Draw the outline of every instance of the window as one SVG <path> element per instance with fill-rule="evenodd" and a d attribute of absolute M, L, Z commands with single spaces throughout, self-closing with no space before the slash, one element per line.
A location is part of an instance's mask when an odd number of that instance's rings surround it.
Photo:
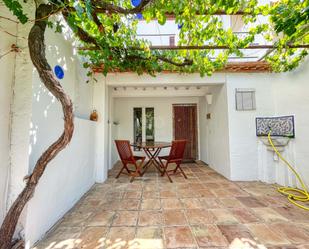
<path fill-rule="evenodd" d="M 134 143 L 138 143 L 142 142 L 142 108 L 135 108 L 133 109 L 134 125 Z M 138 148 L 134 147 L 134 148 L 138 150 Z"/>
<path fill-rule="evenodd" d="M 236 95 L 235 93 L 236 103 L 236 110 L 241 111 L 251 110 L 255 110 L 256 109 L 255 96 L 255 89 L 247 88 L 243 88 L 245 89 L 236 89 Z"/>
<path fill-rule="evenodd" d="M 139 143 L 143 141 L 149 142 L 153 142 L 155 139 L 154 124 L 155 126 L 154 117 L 154 108 L 152 107 L 140 108 L 142 107 L 137 107 L 133 108 L 133 115 L 134 129 L 133 133 L 134 143 Z"/>
<path fill-rule="evenodd" d="M 169 46 L 175 46 L 175 36 L 170 36 L 169 39 Z"/>
<path fill-rule="evenodd" d="M 154 141 L 154 108 L 145 108 L 146 124 L 146 141 Z"/>
<path fill-rule="evenodd" d="M 243 31 L 244 25 L 245 25 L 243 20 L 242 16 L 238 15 L 231 15 L 230 18 L 231 28 L 233 32 L 239 32 Z"/>

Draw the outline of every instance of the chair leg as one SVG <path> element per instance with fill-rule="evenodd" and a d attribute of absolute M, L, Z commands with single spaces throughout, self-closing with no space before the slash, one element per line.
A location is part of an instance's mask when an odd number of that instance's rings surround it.
<path fill-rule="evenodd" d="M 123 166 L 115 178 L 117 178 L 115 179 L 119 178 L 120 175 L 125 168 L 128 170 L 128 169 L 124 163 Z"/>
<path fill-rule="evenodd" d="M 162 169 L 161 173 L 161 177 L 164 176 L 165 172 L 165 168 L 164 164 L 160 158 L 158 158 L 159 160 L 160 165 Z"/>
<path fill-rule="evenodd" d="M 142 174 L 141 170 L 144 160 L 143 160 L 138 164 L 136 162 L 135 166 L 136 168 L 136 172 L 139 176 L 143 176 L 143 172 Z"/>
<path fill-rule="evenodd" d="M 128 167 L 125 165 L 125 168 L 129 175 L 131 173 Z"/>
<path fill-rule="evenodd" d="M 140 177 L 141 176 L 142 177 L 143 176 L 145 172 L 143 172 L 140 170 L 144 167 L 143 166 L 145 159 L 141 159 L 141 163 L 140 161 L 139 165 L 136 166 L 137 171 Z"/>
<path fill-rule="evenodd" d="M 130 183 L 132 183 L 135 177 L 136 176 L 131 176 Z"/>
<path fill-rule="evenodd" d="M 162 177 L 166 174 L 168 178 L 171 183 L 173 182 L 167 170 L 168 164 L 168 162 L 166 162 L 165 166 L 161 160 L 160 161 L 163 167 L 163 172 L 161 173 L 161 177 Z"/>
<path fill-rule="evenodd" d="M 162 167 L 163 169 L 161 175 L 162 178 L 166 173 L 167 171 L 167 165 L 163 165 L 162 163 Z"/>
<path fill-rule="evenodd" d="M 130 172 L 130 176 L 131 176 L 130 182 L 132 183 L 136 176 L 143 176 L 143 172 L 142 174 L 141 169 L 145 159 L 141 159 L 141 162 L 139 164 L 137 163 L 134 164 L 135 168 L 135 172 L 131 173 L 133 172 Z"/>
<path fill-rule="evenodd" d="M 187 176 L 186 175 L 180 166 L 180 163 L 179 165 L 178 163 L 177 168 L 179 168 L 179 169 L 183 175 L 186 180 L 187 178 Z"/>
<path fill-rule="evenodd" d="M 173 172 L 175 175 L 177 171 L 177 170 L 179 167 L 179 165 L 177 163 L 176 166 Z"/>
<path fill-rule="evenodd" d="M 167 170 L 166 173 L 166 174 L 170 182 L 173 183 L 173 182 Z"/>

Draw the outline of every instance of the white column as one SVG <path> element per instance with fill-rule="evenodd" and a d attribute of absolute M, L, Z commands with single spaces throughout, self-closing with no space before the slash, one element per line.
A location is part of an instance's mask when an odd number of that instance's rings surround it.
<path fill-rule="evenodd" d="M 106 79 L 105 77 L 100 78 L 97 82 L 93 82 L 94 86 L 93 101 L 93 108 L 97 110 L 98 116 L 98 122 L 96 130 L 95 143 L 95 161 L 94 159 L 96 170 L 96 174 L 95 176 L 96 182 L 103 182 L 107 179 L 108 171 L 108 159 L 107 155 L 108 151 L 108 116 L 107 109 L 108 111 L 107 102 L 108 98 L 106 98 L 108 94 L 107 92 Z"/>
<path fill-rule="evenodd" d="M 17 34 L 16 45 L 22 50 L 16 54 L 12 91 L 11 104 L 11 131 L 10 138 L 11 142 L 10 149 L 10 162 L 8 188 L 7 205 L 7 210 L 25 186 L 24 177 L 29 174 L 29 139 L 32 105 L 32 87 L 33 65 L 29 55 L 28 44 L 27 38 L 30 30 L 33 24 L 31 21 L 26 24 L 18 24 L 17 29 Z M 33 2 L 30 1 L 24 4 L 24 9 L 27 15 L 30 19 L 33 18 Z M 19 234 L 24 227 L 26 208 L 22 215 L 16 230 Z"/>
<path fill-rule="evenodd" d="M 10 162 L 10 124 L 11 120 L 10 113 L 10 107 L 12 95 L 12 91 L 14 79 L 14 72 L 16 52 L 11 52 L 6 55 L 0 59 L 0 76 L 1 74 L 0 83 L 0 162 L 1 160 L 0 169 L 0 225 L 3 219 L 6 212 L 7 191 L 8 177 Z M 2 32 L 0 42 L 0 54 L 2 55 L 9 51 L 10 51 L 12 44 L 16 44 L 17 38 L 11 35 Z M 10 33 L 16 35 L 17 31 L 17 23 L 7 20 L 1 19 L 1 26 L 6 28 Z M 9 10 L 4 6 L 0 6 L 0 16 L 5 16 L 14 19 Z"/>

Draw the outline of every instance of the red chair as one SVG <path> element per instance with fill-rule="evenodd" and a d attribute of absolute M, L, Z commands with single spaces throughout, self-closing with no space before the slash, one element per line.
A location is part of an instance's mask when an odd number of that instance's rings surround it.
<path fill-rule="evenodd" d="M 142 172 L 141 171 L 145 158 L 146 157 L 138 156 L 134 156 L 131 148 L 130 143 L 128 140 L 115 140 L 116 145 L 118 152 L 119 155 L 122 162 L 123 166 L 120 171 L 117 175 L 116 178 L 118 178 L 119 177 L 121 173 L 131 176 L 131 178 L 130 182 L 132 182 L 136 176 L 142 176 Z M 135 166 L 135 170 L 131 170 L 127 167 L 128 163 Z M 127 172 L 128 173 L 123 172 L 124 168 Z M 142 161 L 138 164 L 137 161 Z"/>
<path fill-rule="evenodd" d="M 187 177 L 184 172 L 180 165 L 183 159 L 186 143 L 188 141 L 184 140 L 176 140 L 172 142 L 172 144 L 170 152 L 168 156 L 160 156 L 158 157 L 160 162 L 163 169 L 161 176 L 163 176 L 166 174 L 170 181 L 171 182 L 173 182 L 169 174 L 169 172 L 173 172 L 173 174 L 176 174 L 178 169 L 179 169 L 183 176 L 187 179 Z M 167 170 L 169 164 L 172 164 L 170 163 L 174 163 L 176 164 L 176 168 L 172 170 Z M 165 165 L 163 161 L 167 161 L 165 163 Z"/>

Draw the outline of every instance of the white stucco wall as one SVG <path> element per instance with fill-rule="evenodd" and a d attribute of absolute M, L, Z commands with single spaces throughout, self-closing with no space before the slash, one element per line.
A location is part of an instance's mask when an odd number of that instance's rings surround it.
<path fill-rule="evenodd" d="M 294 185 L 295 181 L 281 163 L 273 160 L 273 154 L 267 151 L 255 134 L 255 116 L 263 116 L 295 114 L 296 138 L 292 140 L 283 155 L 295 165 L 308 185 L 309 177 L 309 151 L 308 146 L 309 134 L 308 123 L 309 99 L 307 82 L 309 77 L 308 63 L 293 72 L 284 74 L 215 74 L 211 77 L 202 78 L 197 74 L 170 74 L 162 73 L 155 77 L 145 75 L 139 76 L 131 73 L 111 74 L 106 78 L 100 76 L 98 83 L 91 82 L 86 84 L 88 79 L 74 53 L 70 39 L 65 42 L 64 37 L 47 30 L 46 38 L 48 59 L 52 67 L 59 63 L 65 70 L 65 78 L 60 81 L 73 100 L 75 109 L 75 133 L 71 143 L 48 167 L 33 198 L 24 213 L 23 224 L 25 230 L 27 247 L 38 240 L 89 188 L 95 181 L 102 182 L 106 179 L 108 167 L 118 159 L 113 140 L 118 138 L 133 140 L 133 107 L 155 107 L 156 141 L 169 141 L 173 139 L 172 126 L 172 103 L 198 103 L 199 145 L 200 158 L 220 173 L 233 180 L 261 180 Z M 26 36 L 29 30 L 29 25 L 21 25 L 17 28 L 14 23 L 1 20 L 1 26 L 13 33 L 18 33 L 18 38 L 1 32 L 0 55 L 7 51 L 12 43 L 17 43 L 23 50 L 15 56 L 13 52 L 0 60 L 0 161 L 0 224 L 7 204 L 6 200 L 10 203 L 14 200 L 24 185 L 23 177 L 32 170 L 37 159 L 48 145 L 60 135 L 63 125 L 61 106 L 47 91 L 41 83 L 29 59 Z M 213 103 L 207 106 L 204 97 L 126 98 L 112 98 L 109 86 L 187 86 L 208 85 L 213 96 Z M 256 111 L 239 112 L 235 110 L 235 88 L 247 88 L 256 88 L 256 101 L 257 107 Z M 95 108 L 99 112 L 99 121 L 95 123 L 88 121 L 90 111 Z M 0 7 L 0 15 L 11 17 L 4 9 Z M 211 113 L 211 120 L 206 120 L 205 113 Z M 29 128 L 31 132 L 29 146 Z M 114 120 L 120 125 L 113 125 Z M 8 189 L 10 196 L 5 196 Z M 109 159 L 110 149 L 112 155 Z M 31 123 L 29 127 L 31 113 Z"/>
<path fill-rule="evenodd" d="M 31 113 L 32 75 L 32 65 L 29 56 L 27 45 L 27 38 L 31 24 L 21 25 L 11 24 L 15 22 L 1 20 L 1 46 L 6 44 L 5 53 L 13 43 L 19 48 L 17 53 L 14 52 L 1 58 L 1 86 L 1 101 L 4 101 L 4 108 L 9 108 L 3 110 L 4 118 L 0 121 L 4 122 L 0 133 L 5 131 L 4 140 L 0 139 L 6 146 L 0 149 L 5 163 L 1 168 L 1 172 L 0 196 L 3 195 L 3 186 L 6 190 L 4 193 L 4 199 L 0 208 L 2 215 L 2 220 L 4 213 L 9 207 L 23 188 L 25 184 L 23 180 L 24 176 L 28 174 L 28 166 L 29 126 Z M 0 10 L 3 16 L 14 19 L 5 6 L 0 3 Z M 29 14 L 27 10 L 33 11 L 33 2 L 27 2 L 25 6 L 26 13 Z M 21 230 L 22 224 L 25 220 L 23 213 L 17 226 L 17 233 Z M 10 98 L 10 105 L 8 106 L 7 98 Z M 9 129 L 7 129 L 7 122 L 9 117 Z M 7 164 L 7 158 L 9 158 L 9 164 Z M 10 144 L 5 144 L 8 140 Z M 10 35 L 9 39 L 6 35 Z M 2 90 L 4 95 L 6 96 L 2 96 Z M 10 76 L 12 81 L 10 83 Z M 9 151 L 9 157 L 7 154 Z"/>
<path fill-rule="evenodd" d="M 230 135 L 229 133 L 230 141 L 231 179 L 236 180 L 258 180 L 258 149 L 257 151 L 258 141 L 255 131 L 255 118 L 258 116 L 269 116 L 274 115 L 273 108 L 274 100 L 272 96 L 272 82 L 270 81 L 269 74 L 260 74 L 229 74 L 227 77 L 228 105 L 229 125 Z M 256 110 L 250 111 L 236 111 L 235 96 L 235 88 L 255 88 L 256 92 Z"/>
<path fill-rule="evenodd" d="M 146 98 L 138 97 L 136 98 L 114 98 L 114 119 L 113 121 L 118 123 L 118 125 L 114 125 L 114 132 L 113 139 L 125 139 L 133 141 L 133 107 L 154 107 L 155 117 L 155 141 L 173 141 L 173 113 L 172 104 L 199 104 L 199 97 L 175 97 L 163 98 L 158 97 Z M 115 146 L 113 146 L 112 155 L 112 162 L 115 163 L 118 159 L 118 155 Z M 169 150 L 162 150 L 161 154 L 167 154 Z M 145 125 L 145 122 L 142 123 Z"/>
<path fill-rule="evenodd" d="M 228 111 L 227 94 L 227 88 L 225 83 L 224 85 L 212 87 L 210 90 L 213 96 L 212 104 L 207 106 L 207 112 L 211 114 L 211 118 L 206 121 L 206 126 L 207 132 L 206 134 L 207 152 L 206 151 L 207 158 L 206 164 L 207 163 L 214 169 L 221 174 L 230 179 L 231 172 L 230 167 L 230 159 L 229 136 Z"/>
<path fill-rule="evenodd" d="M 207 105 L 205 96 L 201 96 L 203 97 L 199 97 L 199 126 L 200 136 L 199 134 L 200 140 L 199 148 L 200 154 L 200 160 L 201 160 L 206 163 L 208 161 L 207 154 L 208 147 L 207 142 L 207 121 L 206 117 L 207 113 Z"/>
<path fill-rule="evenodd" d="M 94 160 L 94 149 L 95 123 L 90 121 L 76 118 L 74 135 L 71 142 L 68 147 L 55 158 L 48 166 L 40 181 L 34 196 L 29 203 L 27 211 L 27 217 L 25 227 L 25 235 L 27 248 L 41 238 L 82 196 L 94 183 L 95 179 Z M 43 137 L 50 141 L 54 137 L 51 135 Z M 59 125 L 56 130 L 60 131 L 61 127 Z"/>
<path fill-rule="evenodd" d="M 230 147 L 231 169 L 231 179 L 236 180 L 262 180 L 268 182 L 276 182 L 285 185 L 295 185 L 295 179 L 282 162 L 274 160 L 274 156 L 272 152 L 266 151 L 266 147 L 262 143 L 255 135 L 255 117 L 260 116 L 272 116 L 295 115 L 295 122 L 296 138 L 292 139 L 282 154 L 292 163 L 301 174 L 308 186 L 309 182 L 309 170 L 307 166 L 309 158 L 309 150 L 308 145 L 309 139 L 309 118 L 306 114 L 309 110 L 309 97 L 308 93 L 309 89 L 308 81 L 309 75 L 309 63 L 307 61 L 300 67 L 292 72 L 277 74 L 231 74 L 227 76 L 228 105 L 229 113 Z M 252 111 L 235 111 L 235 88 L 256 88 L 256 110 Z"/>
<path fill-rule="evenodd" d="M 46 37 L 47 45 L 46 47 L 47 59 L 53 69 L 55 65 L 61 65 L 65 73 L 64 78 L 60 81 L 63 87 L 72 99 L 76 110 L 78 108 L 78 116 L 84 116 L 88 119 L 75 118 L 75 129 L 71 143 L 48 165 L 46 170 L 38 185 L 34 196 L 30 201 L 27 209 L 25 226 L 25 237 L 27 246 L 30 246 L 43 236 L 79 199 L 95 182 L 95 166 L 94 159 L 96 123 L 88 120 L 89 114 L 88 110 L 91 110 L 91 94 L 81 96 L 83 91 L 92 92 L 92 81 L 87 85 L 85 82 L 85 72 L 80 68 L 78 59 L 74 53 L 70 39 L 65 41 L 61 34 L 56 34 L 50 30 L 46 30 Z M 29 170 L 31 172 L 37 160 L 47 147 L 59 137 L 63 130 L 63 115 L 61 105 L 47 90 L 40 80 L 36 71 L 34 69 L 33 78 L 32 116 L 30 125 Z"/>
<path fill-rule="evenodd" d="M 106 85 L 106 79 L 101 75 L 95 77 L 98 79 L 97 82 L 93 82 L 94 86 L 93 95 L 93 109 L 97 110 L 98 117 L 96 134 L 94 144 L 95 142 L 95 159 L 96 181 L 99 182 L 103 182 L 107 179 L 109 166 L 108 165 L 108 151 L 109 151 L 108 147 L 109 143 L 108 141 L 109 137 L 108 130 L 108 119 L 109 115 L 108 110 L 109 110 L 108 106 L 109 100 L 108 102 L 109 95 L 108 88 Z"/>
<path fill-rule="evenodd" d="M 273 93 L 275 101 L 275 110 L 277 115 L 295 114 L 295 127 L 296 135 L 295 139 L 291 140 L 289 147 L 286 151 L 289 159 L 301 174 L 308 187 L 309 185 L 309 169 L 308 165 L 309 161 L 309 116 L 306 114 L 309 113 L 309 73 L 309 62 L 307 59 L 306 63 L 293 72 L 277 75 L 276 79 L 273 86 Z M 295 184 L 295 179 L 282 179 L 282 181 Z M 275 167 L 280 168 L 284 165 L 275 163 Z"/>
<path fill-rule="evenodd" d="M 2 221 L 5 213 L 6 207 L 6 198 L 7 192 L 8 176 L 10 161 L 10 116 L 12 92 L 14 79 L 15 56 L 15 52 L 10 52 L 9 54 L 5 55 L 11 49 L 11 45 L 16 43 L 16 39 L 13 35 L 16 35 L 17 27 L 16 23 L 2 19 L 1 18 L 0 27 L 2 30 L 5 26 L 9 30 L 12 35 L 7 34 L 7 33 L 0 31 L 0 56 L 4 54 L 4 57 L 0 58 L 0 76 L 1 74 L 0 83 L 0 163 L 1 161 L 0 168 L 0 225 Z M 13 18 L 7 9 L 0 7 L 0 16 L 4 16 L 8 17 Z"/>
<path fill-rule="evenodd" d="M 163 86 L 175 86 L 198 85 L 212 85 L 221 84 L 226 81 L 226 75 L 223 73 L 217 73 L 209 77 L 200 77 L 199 73 L 188 74 L 172 73 L 165 72 L 156 74 L 156 78 L 147 74 L 139 75 L 135 73 L 112 73 L 107 75 L 106 80 L 107 85 L 116 87 L 119 86 Z"/>
<path fill-rule="evenodd" d="M 94 83 L 87 75 L 87 71 L 83 68 L 81 58 L 78 60 L 75 59 L 75 78 L 76 76 L 75 84 L 75 88 L 74 109 L 74 113 L 76 117 L 79 117 L 85 119 L 89 119 L 91 113 L 93 109 L 93 93 Z"/>

